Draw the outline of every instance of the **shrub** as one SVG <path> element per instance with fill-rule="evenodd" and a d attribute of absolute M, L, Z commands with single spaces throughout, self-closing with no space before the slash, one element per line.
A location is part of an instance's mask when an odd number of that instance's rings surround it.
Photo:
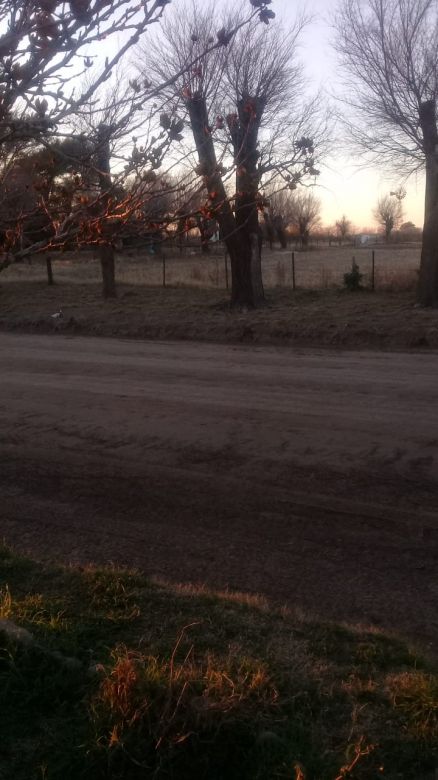
<path fill-rule="evenodd" d="M 362 289 L 361 281 L 364 275 L 360 271 L 359 267 L 355 260 L 353 259 L 351 271 L 344 274 L 344 284 L 346 288 L 350 291 L 356 291 Z"/>

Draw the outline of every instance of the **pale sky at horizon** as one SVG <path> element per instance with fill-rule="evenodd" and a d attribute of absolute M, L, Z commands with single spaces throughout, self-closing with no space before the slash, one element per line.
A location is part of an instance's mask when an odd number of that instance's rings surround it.
<path fill-rule="evenodd" d="M 387 171 L 369 167 L 365 170 L 358 168 L 351 159 L 336 155 L 322 171 L 317 192 L 323 203 L 323 222 L 331 225 L 344 213 L 357 228 L 376 227 L 372 214 L 378 197 L 388 193 L 403 182 L 391 175 Z M 311 0 L 307 2 L 288 0 L 273 0 L 271 8 L 276 12 L 278 18 L 287 24 L 288 20 L 292 21 L 298 9 L 303 9 L 314 16 L 314 20 L 303 34 L 300 56 L 315 89 L 321 86 L 328 92 L 332 91 L 337 74 L 336 56 L 331 47 L 333 32 L 330 28 L 330 19 L 339 0 Z M 412 177 L 402 184 L 408 192 L 403 203 L 405 221 L 409 220 L 422 228 L 424 207 L 424 180 L 422 176 Z"/>

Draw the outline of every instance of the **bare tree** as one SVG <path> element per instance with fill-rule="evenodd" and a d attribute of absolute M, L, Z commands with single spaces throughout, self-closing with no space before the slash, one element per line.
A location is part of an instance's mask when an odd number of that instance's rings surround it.
<path fill-rule="evenodd" d="M 90 146 L 73 181 L 77 185 L 70 212 L 61 214 L 54 206 L 54 200 L 41 194 L 37 205 L 52 221 L 52 230 L 33 246 L 23 248 L 19 228 L 3 232 L 1 270 L 20 256 L 32 252 L 61 247 L 74 241 L 77 247 L 96 245 L 101 253 L 104 295 L 115 295 L 114 262 L 114 246 L 125 231 L 143 230 L 146 217 L 144 181 L 160 169 L 171 145 L 180 141 L 183 121 L 175 112 L 160 114 L 157 106 L 152 101 L 192 68 L 198 67 L 201 59 L 223 49 L 224 42 L 220 35 L 198 52 L 166 80 L 153 84 L 148 78 L 127 80 L 122 90 L 115 88 L 116 70 L 124 57 L 147 29 L 161 20 L 164 9 L 172 0 L 147 0 L 139 5 L 123 0 L 74 0 L 61 4 L 47 0 L 43 4 L 0 1 L 0 30 L 8 30 L 0 38 L 2 61 L 0 68 L 0 175 L 6 180 L 19 155 L 26 150 L 52 149 L 54 143 L 68 139 L 77 132 L 78 124 L 86 127 L 86 136 Z M 248 18 L 266 13 L 265 3 L 251 0 L 252 10 L 248 10 Z M 122 45 L 107 47 L 118 34 Z M 128 191 L 125 185 L 128 180 L 132 183 Z M 112 80 L 111 90 L 104 89 Z M 69 151 L 62 149 L 68 160 Z"/>
<path fill-rule="evenodd" d="M 321 222 L 321 202 L 310 190 L 300 190 L 293 193 L 289 203 L 290 223 L 297 228 L 301 243 L 304 247 L 308 246 L 311 231 Z"/>
<path fill-rule="evenodd" d="M 337 236 L 338 234 L 340 245 L 347 238 L 351 230 L 351 221 L 347 219 L 347 218 L 344 214 L 340 219 L 336 221 L 335 225 Z"/>
<path fill-rule="evenodd" d="M 418 301 L 424 305 L 438 307 L 438 138 L 437 115 L 438 79 L 438 0 L 341 0 L 336 22 L 338 51 L 345 70 L 345 100 L 352 110 L 352 118 L 348 125 L 352 141 L 363 150 L 367 157 L 380 165 L 385 164 L 404 170 L 407 175 L 417 170 L 426 168 L 425 220 L 418 292 Z"/>
<path fill-rule="evenodd" d="M 211 217 L 217 219 L 231 259 L 232 275 L 232 306 L 255 307 L 264 300 L 261 272 L 260 239 L 258 212 L 263 205 L 258 190 L 262 178 L 280 181 L 279 187 L 297 186 L 303 177 L 318 175 L 315 165 L 315 145 L 310 133 L 304 133 L 303 114 L 308 121 L 315 113 L 311 111 L 304 112 L 292 126 L 291 119 L 291 106 L 298 105 L 302 85 L 301 72 L 296 62 L 296 42 L 304 21 L 301 16 L 291 31 L 283 33 L 280 28 L 261 29 L 259 20 L 269 22 L 274 15 L 267 7 L 270 1 L 250 0 L 258 13 L 250 25 L 243 26 L 241 15 L 227 16 L 216 35 L 223 44 L 223 51 L 216 52 L 214 58 L 205 58 L 200 66 L 187 71 L 187 76 L 176 81 L 174 89 L 168 90 L 165 98 L 179 110 L 183 105 L 188 119 L 196 151 L 196 171 L 202 179 L 207 195 L 206 206 Z M 143 49 L 145 72 L 154 80 L 170 79 L 176 70 L 192 59 L 198 48 L 204 49 L 212 39 L 215 16 L 214 5 L 193 5 L 183 14 L 168 17 L 156 42 Z M 235 182 L 235 192 L 230 195 L 226 186 L 233 175 Z M 270 121 L 275 114 L 278 120 L 273 132 Z"/>
<path fill-rule="evenodd" d="M 32 153 L 45 148 L 51 153 L 57 140 L 62 141 L 72 136 L 71 120 L 78 115 L 86 104 L 94 101 L 95 109 L 99 101 L 99 93 L 102 87 L 111 77 L 114 69 L 150 25 L 159 21 L 169 0 L 147 0 L 142 9 L 127 0 L 74 0 L 64 3 L 47 0 L 43 3 L 21 2 L 0 0 L 0 29 L 3 33 L 0 38 L 0 177 L 3 192 L 8 188 L 8 177 L 22 162 L 24 153 L 28 150 Z M 1 249 L 6 253 L 0 263 L 0 270 L 6 267 L 23 251 L 20 229 L 4 231 Z M 130 100 L 124 102 L 125 118 L 140 109 L 146 92 L 150 96 L 150 85 L 145 84 L 139 89 L 131 90 Z M 51 241 L 57 233 L 58 242 L 62 243 L 72 226 L 72 221 L 54 220 L 55 231 L 49 231 Z M 49 201 L 47 188 L 40 190 L 38 209 L 48 214 Z M 122 40 L 122 44 L 108 48 L 108 43 L 115 39 Z M 61 144 L 58 151 L 68 158 L 69 150 Z M 43 238 L 35 247 L 40 250 L 45 243 Z M 93 71 L 85 84 L 84 74 Z M 131 99 L 135 91 L 135 102 Z M 77 223 L 74 229 L 79 232 Z"/>
<path fill-rule="evenodd" d="M 391 232 L 401 224 L 403 216 L 403 211 L 401 202 L 396 198 L 389 195 L 384 195 L 378 199 L 377 204 L 373 213 L 374 217 L 378 223 L 382 226 L 386 242 L 390 242 Z"/>
<path fill-rule="evenodd" d="M 112 71 L 148 27 L 160 19 L 165 5 L 171 0 L 156 0 L 145 4 L 143 13 L 128 0 L 74 0 L 61 4 L 51 0 L 37 4 L 28 0 L 23 2 L 0 0 L 0 29 L 4 31 L 0 39 L 0 51 L 2 62 L 0 69 L 1 102 L 0 107 L 0 149 L 11 144 L 31 144 L 66 121 L 86 102 L 111 75 Z M 114 39 L 123 33 L 124 41 L 121 46 L 106 49 L 106 56 L 102 56 L 102 41 Z M 84 90 L 80 89 L 81 76 L 93 65 L 94 75 Z"/>
<path fill-rule="evenodd" d="M 283 249 L 287 248 L 287 227 L 291 225 L 292 221 L 292 203 L 294 195 L 292 190 L 288 189 L 274 190 L 272 186 L 267 188 L 265 195 L 264 219 L 266 224 L 268 236 L 270 243 L 277 237 Z"/>

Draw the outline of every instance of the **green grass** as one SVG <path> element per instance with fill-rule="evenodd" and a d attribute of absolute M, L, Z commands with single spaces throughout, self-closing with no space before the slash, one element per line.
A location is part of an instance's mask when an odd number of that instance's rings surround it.
<path fill-rule="evenodd" d="M 276 778 L 330 780 L 377 778 L 432 780 L 438 760 L 438 679 L 433 668 L 396 638 L 351 627 L 316 623 L 270 607 L 261 599 L 151 582 L 139 575 L 114 569 L 100 570 L 46 566 L 0 548 L 0 616 L 32 632 L 37 642 L 27 648 L 0 636 L 0 778 L 19 780 L 175 778 L 179 780 L 269 780 Z"/>

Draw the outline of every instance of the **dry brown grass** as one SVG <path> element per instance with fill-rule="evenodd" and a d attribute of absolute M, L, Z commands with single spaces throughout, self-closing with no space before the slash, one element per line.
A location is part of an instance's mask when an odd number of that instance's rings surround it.
<path fill-rule="evenodd" d="M 438 678 L 425 673 L 413 674 L 409 672 L 388 676 L 387 686 L 394 708 L 402 712 L 409 720 L 409 730 L 413 736 L 438 744 Z"/>
<path fill-rule="evenodd" d="M 438 348 L 438 311 L 415 308 L 415 298 L 412 291 L 379 291 L 373 294 L 366 290 L 352 293 L 336 289 L 297 291 L 277 288 L 268 292 L 268 306 L 251 312 L 230 311 L 225 291 L 183 287 L 165 288 L 119 284 L 118 299 L 102 302 L 100 283 L 90 281 L 83 283 L 63 281 L 52 287 L 41 281 L 22 281 L 4 281 L 0 286 L 0 329 L 45 333 L 86 334 L 129 338 L 190 339 L 217 342 L 353 348 L 364 347 L 393 349 L 420 348 Z M 50 315 L 61 307 L 65 318 L 55 330 Z"/>
<path fill-rule="evenodd" d="M 157 255 L 126 253 L 117 259 L 117 278 L 121 284 L 136 285 L 163 286 L 163 258 L 165 265 L 166 282 L 168 286 L 186 286 L 225 289 L 225 275 L 224 254 L 221 247 L 215 247 L 210 255 L 202 255 L 194 249 L 182 254 L 164 250 L 162 255 Z M 297 287 L 311 289 L 323 289 L 334 286 L 342 287 L 344 274 L 350 270 L 353 256 L 360 267 L 365 287 L 370 284 L 372 250 L 368 248 L 342 247 L 322 247 L 305 251 L 295 250 L 295 274 Z M 381 246 L 375 249 L 376 263 L 376 285 L 386 289 L 411 289 L 420 260 L 420 245 L 404 247 Z M 79 256 L 68 253 L 64 255 L 54 255 L 53 268 L 55 279 L 59 282 L 96 282 L 100 280 L 100 266 L 90 251 Z M 267 288 L 292 287 L 292 250 L 265 250 L 263 254 L 263 267 L 264 283 Z M 27 280 L 44 281 L 46 277 L 45 260 L 37 257 L 31 264 L 23 263 L 9 267 L 1 276 L 0 281 Z"/>
<path fill-rule="evenodd" d="M 377 271 L 375 281 L 377 289 L 386 291 L 397 292 L 415 291 L 418 280 L 418 273 L 416 269 L 399 270 L 389 269 L 385 270 Z"/>
<path fill-rule="evenodd" d="M 371 249 L 334 248 L 295 253 L 296 292 L 290 289 L 292 279 L 291 252 L 279 250 L 267 253 L 264 262 L 264 275 L 269 306 L 253 312 L 231 312 L 228 308 L 223 254 L 218 250 L 210 256 L 187 254 L 166 258 L 166 289 L 162 288 L 163 259 L 152 255 L 120 258 L 117 263 L 118 300 L 101 301 L 99 265 L 90 252 L 79 257 L 68 254 L 53 260 L 56 285 L 48 287 L 44 260 L 12 266 L 0 275 L 0 328 L 13 328 L 44 332 L 54 330 L 50 315 L 59 308 L 63 309 L 64 319 L 59 328 L 59 332 L 146 338 L 183 338 L 227 342 L 239 341 L 270 344 L 291 344 L 313 346 L 400 348 L 438 347 L 438 325 L 437 312 L 414 309 L 419 247 L 377 248 L 376 253 L 376 293 L 370 293 Z M 361 292 L 348 293 L 342 287 L 344 273 L 350 269 L 353 250 L 363 276 Z"/>
<path fill-rule="evenodd" d="M 169 658 L 164 659 L 120 646 L 114 649 L 109 670 L 101 682 L 97 693 L 92 702 L 92 709 L 100 737 L 99 742 L 100 747 L 112 748 L 126 745 L 136 724 L 140 725 L 143 739 L 151 742 L 154 750 L 171 749 L 189 739 L 201 727 L 207 731 L 220 730 L 223 723 L 245 712 L 245 719 L 256 718 L 277 705 L 278 693 L 266 668 L 260 663 L 252 663 L 248 660 L 236 662 L 232 657 L 217 659 L 211 653 L 197 659 L 193 645 L 186 648 L 181 659 L 177 655 L 185 632 L 184 628 Z"/>

